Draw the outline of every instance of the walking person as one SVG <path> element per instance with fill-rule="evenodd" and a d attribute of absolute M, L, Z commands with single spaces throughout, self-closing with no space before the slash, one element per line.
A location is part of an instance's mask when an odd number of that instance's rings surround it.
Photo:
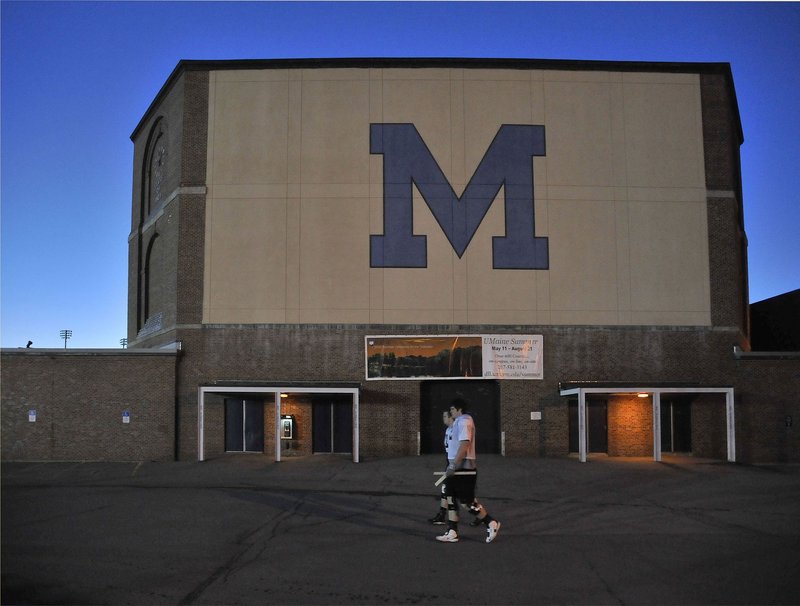
<path fill-rule="evenodd" d="M 475 448 L 475 425 L 471 416 L 464 413 L 465 403 L 460 398 L 451 404 L 450 413 L 454 420 L 451 430 L 454 442 L 458 444 L 453 460 L 449 462 L 446 472 L 447 478 L 444 483 L 448 517 L 448 529 L 446 533 L 436 537 L 438 541 L 450 543 L 458 542 L 459 504 L 469 505 L 470 510 L 477 515 L 478 523 L 482 523 L 486 529 L 486 543 L 491 543 L 496 537 L 501 526 L 475 498 L 475 490 L 477 479 L 477 460 Z M 475 473 L 456 475 L 456 471 L 470 471 Z"/>
<path fill-rule="evenodd" d="M 445 427 L 443 443 L 448 466 L 455 456 L 458 443 L 452 439 L 452 428 L 454 420 L 448 409 L 442 413 L 442 420 Z M 443 525 L 447 524 L 447 502 L 445 492 L 445 486 L 443 483 L 440 488 L 441 489 L 440 506 L 439 510 L 435 516 L 428 521 L 435 525 Z"/>

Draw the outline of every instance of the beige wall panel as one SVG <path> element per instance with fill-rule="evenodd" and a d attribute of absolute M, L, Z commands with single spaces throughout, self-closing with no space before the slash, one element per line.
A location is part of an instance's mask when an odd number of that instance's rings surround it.
<path fill-rule="evenodd" d="M 282 183 L 286 181 L 286 158 L 288 103 L 288 91 L 286 82 L 217 82 L 214 109 L 214 141 L 212 169 L 212 179 L 216 185 L 227 184 Z"/>
<path fill-rule="evenodd" d="M 527 70 L 500 69 L 498 70 L 476 70 L 464 69 L 460 70 L 463 74 L 462 76 L 464 80 L 486 81 L 514 81 L 529 82 L 531 77 L 531 71 Z"/>
<path fill-rule="evenodd" d="M 616 216 L 614 201 L 594 201 L 550 200 L 549 213 L 550 255 L 550 300 L 553 313 L 566 311 L 599 312 L 617 311 L 617 238 L 626 236 L 616 233 Z"/>
<path fill-rule="evenodd" d="M 296 322 L 300 323 L 355 324 L 363 324 L 369 322 L 369 313 L 368 309 L 343 309 L 321 308 L 299 309 Z"/>
<path fill-rule="evenodd" d="M 459 71 L 457 75 L 453 73 L 450 85 L 450 143 L 449 147 L 451 158 L 449 167 L 442 167 L 445 173 L 457 195 L 461 195 L 466 185 L 469 176 L 466 171 L 465 161 L 466 147 L 465 135 L 466 131 L 464 88 L 464 83 L 461 77 L 461 70 L 453 70 L 453 72 Z"/>
<path fill-rule="evenodd" d="M 449 80 L 453 70 L 448 68 L 415 69 L 413 68 L 399 68 L 395 69 L 384 69 L 382 76 L 385 81 L 396 80 L 409 80 L 417 82 L 426 81 L 441 82 L 445 82 Z"/>
<path fill-rule="evenodd" d="M 451 308 L 446 309 L 386 309 L 384 312 L 384 322 L 388 324 L 454 324 L 454 314 Z"/>
<path fill-rule="evenodd" d="M 369 165 L 367 159 L 369 152 L 369 80 L 311 80 L 303 82 L 302 103 L 302 145 L 301 160 L 302 164 L 301 179 L 304 184 L 340 184 L 369 183 Z"/>
<path fill-rule="evenodd" d="M 209 320 L 220 315 L 219 310 L 250 310 L 246 312 L 254 321 L 267 322 L 251 310 L 282 310 L 285 306 L 286 262 L 286 200 L 253 200 L 237 199 L 233 200 L 217 199 L 210 213 L 211 221 L 210 240 L 207 244 L 208 255 L 207 280 L 213 285 L 208 302 L 207 313 Z"/>
<path fill-rule="evenodd" d="M 619 319 L 619 314 L 615 311 L 575 310 L 577 311 L 566 310 L 562 311 L 551 311 L 550 323 L 558 325 L 615 325 L 620 324 Z"/>
<path fill-rule="evenodd" d="M 541 72 L 545 81 L 556 82 L 581 82 L 586 83 L 597 82 L 601 83 L 618 81 L 622 81 L 621 74 L 604 71 L 573 71 L 545 70 Z"/>
<path fill-rule="evenodd" d="M 361 81 L 370 79 L 370 68 L 337 68 L 335 69 L 306 69 L 300 70 L 302 79 L 305 81 Z"/>
<path fill-rule="evenodd" d="M 642 202 L 685 202 L 705 204 L 706 198 L 706 192 L 705 188 L 672 187 L 670 188 L 653 188 L 629 187 L 627 190 L 627 195 L 630 200 L 636 200 Z"/>
<path fill-rule="evenodd" d="M 305 184 L 300 185 L 300 196 L 304 198 L 369 198 L 370 186 L 366 183 L 315 183 Z"/>
<path fill-rule="evenodd" d="M 287 199 L 286 212 L 286 232 L 287 236 L 286 243 L 286 306 L 287 312 L 286 323 L 298 322 L 296 315 L 300 307 L 300 259 L 301 255 L 300 240 L 301 210 L 302 206 L 300 197 L 291 197 Z"/>
<path fill-rule="evenodd" d="M 287 184 L 283 182 L 274 184 L 256 183 L 248 183 L 218 184 L 214 187 L 213 198 L 224 199 L 246 198 L 246 199 L 283 197 L 287 195 Z"/>
<path fill-rule="evenodd" d="M 301 182 L 302 152 L 302 85 L 299 74 L 290 74 L 290 80 L 288 84 L 288 119 L 287 124 L 288 140 L 286 153 L 287 157 L 287 180 L 289 184 L 298 185 L 298 193 L 289 190 L 289 196 L 299 195 L 299 183 Z"/>
<path fill-rule="evenodd" d="M 550 324 L 550 319 L 549 312 L 544 313 L 536 311 L 527 311 L 495 309 L 472 309 L 464 322 L 470 324 L 507 325 L 530 324 Z"/>
<path fill-rule="evenodd" d="M 710 312 L 694 312 L 658 311 L 636 312 L 630 312 L 630 320 L 627 324 L 634 325 L 661 325 L 684 326 L 697 326 L 710 325 L 711 321 Z"/>
<path fill-rule="evenodd" d="M 624 89 L 621 81 L 609 83 L 610 130 L 612 157 L 611 156 L 612 172 L 612 183 L 620 187 L 628 184 L 627 173 L 627 166 L 625 150 L 625 122 Z"/>
<path fill-rule="evenodd" d="M 567 186 L 551 184 L 547 186 L 547 195 L 550 199 L 559 200 L 590 201 L 615 199 L 618 195 L 620 191 L 627 192 L 626 188 L 621 188 L 594 186 Z"/>
<path fill-rule="evenodd" d="M 363 310 L 362 319 L 368 316 L 369 302 L 369 246 L 367 237 L 354 237 L 353 234 L 367 234 L 369 222 L 368 199 L 303 199 L 301 203 L 300 248 L 300 311 L 317 309 L 342 310 Z"/>
<path fill-rule="evenodd" d="M 611 84 L 594 82 L 545 82 L 548 185 L 593 186 L 606 186 L 613 185 L 615 151 L 612 147 L 612 129 Z"/>
<path fill-rule="evenodd" d="M 252 308 L 224 308 L 220 307 L 210 311 L 209 316 L 206 322 L 210 324 L 281 324 L 294 321 L 287 317 L 286 310 L 282 307 L 278 309 Z"/>
<path fill-rule="evenodd" d="M 218 71 L 213 72 L 218 82 L 262 82 L 279 81 L 286 82 L 289 78 L 289 72 L 286 70 L 265 69 L 261 70 L 253 69 L 255 70 L 240 70 Z"/>
<path fill-rule="evenodd" d="M 630 238 L 631 310 L 635 312 L 710 312 L 709 277 L 706 208 L 705 203 L 663 202 L 631 203 L 629 212 Z"/>
<path fill-rule="evenodd" d="M 701 111 L 700 104 L 699 84 L 689 85 L 644 84 L 632 83 L 624 86 L 625 112 L 625 134 L 628 184 L 632 186 L 651 187 L 705 187 L 702 133 L 698 128 L 698 117 Z"/>
<path fill-rule="evenodd" d="M 630 263 L 631 259 L 630 239 L 628 236 L 630 231 L 628 203 L 620 194 L 614 203 L 616 243 L 616 269 L 617 307 L 620 313 L 619 320 L 621 324 L 628 323 L 627 313 L 631 307 Z"/>
<path fill-rule="evenodd" d="M 424 69 L 340 69 L 332 70 L 237 70 L 213 73 L 210 79 L 205 322 L 260 323 L 282 322 L 437 324 L 710 324 L 708 252 L 699 85 L 697 76 L 508 70 Z M 414 234 L 427 236 L 428 267 L 418 269 L 370 268 L 369 235 L 383 233 L 383 157 L 369 154 L 370 122 L 413 123 L 459 196 L 502 124 L 544 124 L 547 156 L 534 158 L 536 235 L 549 237 L 550 270 L 493 270 L 492 237 L 506 233 L 502 189 L 460 260 L 424 201 L 414 189 Z"/>
<path fill-rule="evenodd" d="M 464 104 L 465 124 L 469 125 L 466 134 L 466 175 L 467 181 L 471 177 L 502 124 L 532 124 L 531 99 L 531 83 L 527 79 L 523 81 L 511 80 L 470 81 L 464 83 Z"/>
<path fill-rule="evenodd" d="M 651 83 L 678 85 L 682 84 L 697 85 L 698 79 L 697 74 L 683 73 L 647 72 L 623 72 L 616 75 L 621 77 L 621 81 L 627 83 L 642 83 L 653 84 Z"/>

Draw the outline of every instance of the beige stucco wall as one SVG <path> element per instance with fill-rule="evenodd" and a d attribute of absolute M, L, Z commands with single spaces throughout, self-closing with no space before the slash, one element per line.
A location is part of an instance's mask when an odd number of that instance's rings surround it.
<path fill-rule="evenodd" d="M 597 324 L 710 325 L 708 246 L 699 77 L 695 75 L 594 72 L 446 69 L 213 70 L 210 75 L 204 311 L 205 323 L 356 323 Z M 427 269 L 370 269 L 369 235 L 383 233 L 382 156 L 369 154 L 369 123 L 413 122 L 456 192 L 460 195 L 502 123 L 545 125 L 547 156 L 534 158 L 536 235 L 549 237 L 550 270 L 493 270 L 491 237 L 505 234 L 502 189 L 461 259 L 455 254 L 424 201 L 415 192 L 413 233 L 427 236 Z"/>

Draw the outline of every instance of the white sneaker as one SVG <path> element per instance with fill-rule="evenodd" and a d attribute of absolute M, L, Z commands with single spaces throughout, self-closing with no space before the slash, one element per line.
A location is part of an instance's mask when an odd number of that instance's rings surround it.
<path fill-rule="evenodd" d="M 487 529 L 486 543 L 491 543 L 496 537 L 499 531 L 501 525 L 499 521 L 494 520 L 488 524 Z"/>
<path fill-rule="evenodd" d="M 459 538 L 457 532 L 451 529 L 443 535 L 435 537 L 437 538 L 435 539 L 441 542 L 452 543 L 458 542 Z"/>

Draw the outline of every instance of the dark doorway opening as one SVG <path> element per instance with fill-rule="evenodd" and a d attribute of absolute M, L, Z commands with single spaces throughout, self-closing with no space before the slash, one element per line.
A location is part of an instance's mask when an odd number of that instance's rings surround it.
<path fill-rule="evenodd" d="M 691 401 L 687 398 L 662 397 L 661 404 L 661 452 L 688 453 L 692 452 L 691 417 Z"/>
<path fill-rule="evenodd" d="M 500 386 L 497 381 L 467 380 L 433 380 L 421 382 L 420 409 L 420 450 L 422 454 L 438 454 L 444 452 L 443 441 L 445 427 L 442 422 L 442 412 L 448 410 L 452 401 L 459 398 L 466 402 L 467 410 L 473 417 L 476 428 L 476 453 L 499 454 L 501 449 L 500 426 L 499 412 L 500 408 Z"/>

